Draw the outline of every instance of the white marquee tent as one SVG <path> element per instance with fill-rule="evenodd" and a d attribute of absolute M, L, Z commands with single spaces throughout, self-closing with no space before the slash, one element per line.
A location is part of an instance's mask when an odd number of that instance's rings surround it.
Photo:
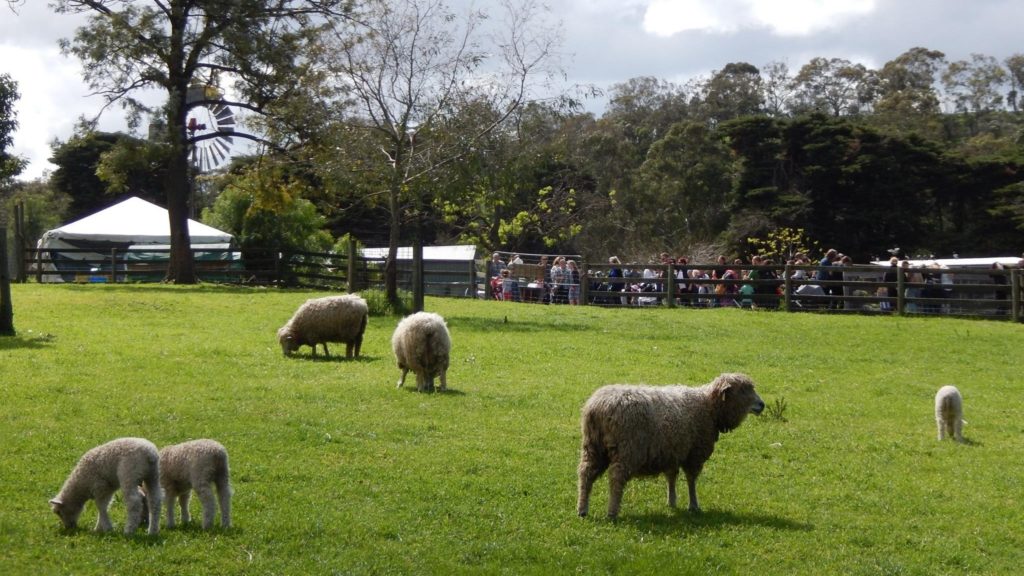
<path fill-rule="evenodd" d="M 166 249 L 170 243 L 170 224 L 167 210 L 137 197 L 132 197 L 99 212 L 44 233 L 37 245 L 40 250 L 49 251 L 53 260 L 95 260 L 109 255 L 112 249 L 123 251 L 131 247 L 143 246 Z M 232 235 L 190 219 L 188 223 L 190 242 L 193 248 L 228 249 L 232 240 Z M 50 274 L 44 277 L 45 281 L 62 282 L 60 275 Z M 47 271 L 56 272 L 59 268 L 48 262 L 42 267 Z M 60 252 L 68 249 L 88 249 L 96 252 Z"/>

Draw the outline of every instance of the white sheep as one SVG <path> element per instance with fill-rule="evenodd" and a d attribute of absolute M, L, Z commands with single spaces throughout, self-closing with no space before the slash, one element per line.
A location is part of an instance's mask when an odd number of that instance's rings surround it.
<path fill-rule="evenodd" d="M 167 526 L 172 529 L 175 525 L 175 508 L 176 500 L 180 503 L 182 522 L 187 524 L 191 521 L 189 506 L 191 491 L 195 490 L 199 497 L 203 511 L 202 528 L 211 529 L 216 512 L 216 502 L 212 486 L 216 488 L 216 499 L 220 505 L 222 527 L 231 528 L 231 501 L 232 491 L 229 478 L 228 455 L 223 445 L 211 439 L 200 439 L 165 447 L 160 450 L 160 483 L 164 491 L 167 510 Z"/>
<path fill-rule="evenodd" d="M 396 328 L 392 338 L 392 345 L 398 366 L 402 371 L 397 387 L 403 386 L 407 373 L 411 370 L 416 374 L 418 391 L 434 391 L 434 377 L 439 376 L 440 382 L 439 390 L 443 391 L 447 389 L 446 378 L 451 345 L 450 336 L 444 320 L 440 315 L 426 312 L 418 312 L 403 319 Z"/>
<path fill-rule="evenodd" d="M 329 356 L 327 342 L 344 342 L 346 346 L 346 358 L 358 357 L 368 320 L 368 307 L 365 300 L 356 294 L 310 299 L 300 306 L 289 321 L 276 332 L 284 354 L 287 356 L 304 345 L 310 346 L 315 357 L 318 344 L 323 344 L 325 355 Z"/>
<path fill-rule="evenodd" d="M 89 450 L 82 456 L 57 495 L 49 501 L 52 510 L 57 514 L 65 528 L 74 529 L 86 502 L 93 498 L 98 510 L 98 520 L 94 530 L 107 533 L 113 528 L 107 511 L 115 491 L 120 487 L 126 504 L 127 514 L 124 529 L 124 534 L 133 534 L 142 522 L 144 506 L 143 497 L 139 487 L 144 484 L 149 499 L 156 504 L 149 509 L 148 532 L 152 536 L 158 533 L 161 495 L 159 484 L 159 458 L 156 446 L 150 441 L 140 438 L 120 438 Z"/>
<path fill-rule="evenodd" d="M 943 440 L 947 434 L 952 437 L 958 442 L 964 442 L 962 434 L 962 427 L 965 422 L 963 418 L 963 400 L 959 391 L 955 386 L 947 385 L 940 388 L 935 397 L 935 415 L 938 431 L 938 440 Z"/>
<path fill-rule="evenodd" d="M 680 468 L 685 474 L 688 487 L 690 511 L 700 512 L 695 486 L 703 465 L 712 454 L 720 433 L 729 431 L 740 425 L 748 413 L 760 414 L 765 405 L 754 389 L 754 383 L 744 374 L 726 372 L 709 384 L 699 387 L 673 386 L 658 387 L 626 385 L 609 385 L 596 390 L 583 407 L 581 456 L 578 469 L 578 515 L 587 516 L 590 492 L 596 479 L 607 469 L 609 474 L 610 499 L 608 505 L 608 517 L 617 517 L 626 483 L 631 477 L 664 474 L 668 484 L 668 505 L 676 506 L 676 482 Z"/>

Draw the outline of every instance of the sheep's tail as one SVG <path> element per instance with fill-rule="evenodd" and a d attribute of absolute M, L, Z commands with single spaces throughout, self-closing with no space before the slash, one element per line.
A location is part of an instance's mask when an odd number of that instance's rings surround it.
<path fill-rule="evenodd" d="M 606 447 L 604 440 L 604 427 L 602 424 L 602 420 L 596 412 L 592 410 L 585 410 L 583 416 L 581 426 L 582 430 L 581 451 L 587 455 L 592 461 L 600 461 L 608 458 Z"/>

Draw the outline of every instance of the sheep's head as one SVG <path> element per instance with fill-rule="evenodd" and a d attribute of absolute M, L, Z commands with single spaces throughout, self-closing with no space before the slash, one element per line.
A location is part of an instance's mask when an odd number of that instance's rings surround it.
<path fill-rule="evenodd" d="M 66 504 L 59 498 L 54 498 L 49 501 L 52 510 L 60 519 L 65 529 L 72 529 L 76 528 L 78 519 L 83 509 L 83 506 L 70 506 Z"/>
<path fill-rule="evenodd" d="M 291 329 L 286 326 L 278 330 L 277 335 L 284 355 L 288 356 L 299 348 L 300 344 Z"/>
<path fill-rule="evenodd" d="M 754 383 L 747 375 L 740 373 L 723 373 L 711 383 L 712 396 L 714 399 L 717 412 L 717 424 L 720 431 L 727 432 L 739 426 L 749 413 L 760 414 L 765 409 L 765 404 L 754 389 Z"/>

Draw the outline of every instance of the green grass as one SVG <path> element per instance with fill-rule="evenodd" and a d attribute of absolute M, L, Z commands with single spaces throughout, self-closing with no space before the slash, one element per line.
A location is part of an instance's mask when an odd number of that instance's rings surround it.
<path fill-rule="evenodd" d="M 371 317 L 361 360 L 282 357 L 274 332 L 312 292 L 210 287 L 14 285 L 16 338 L 0 338 L 0 574 L 623 574 L 656 573 L 783 574 L 1013 574 L 1024 560 L 1024 385 L 1020 369 L 1024 325 L 953 319 L 807 315 L 733 310 L 613 310 L 428 299 L 426 307 L 447 317 L 454 344 L 448 393 L 428 395 L 394 388 L 398 375 L 388 345 L 396 317 Z M 629 482 L 619 521 L 606 521 L 607 478 L 597 481 L 589 519 L 575 516 L 580 406 L 594 389 L 606 383 L 705 383 L 722 371 L 748 372 L 768 405 L 785 403 L 782 418 L 754 418 L 721 439 L 698 484 L 704 514 L 668 509 L 661 477 Z M 226 445 L 232 457 L 235 528 L 206 533 L 193 527 L 162 531 L 158 537 L 93 534 L 95 507 L 87 504 L 79 531 L 64 532 L 47 506 L 82 452 L 114 437 L 146 436 L 159 445 L 208 436 Z M 932 403 L 935 390 L 951 382 L 964 394 L 967 446 L 936 442 Z M 116 498 L 111 517 L 121 526 L 125 507 Z"/>

